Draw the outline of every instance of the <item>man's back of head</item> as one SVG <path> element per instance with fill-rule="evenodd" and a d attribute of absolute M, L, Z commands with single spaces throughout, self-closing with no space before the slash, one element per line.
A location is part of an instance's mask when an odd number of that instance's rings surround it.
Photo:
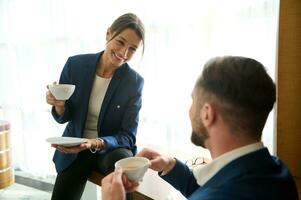
<path fill-rule="evenodd" d="M 276 98 L 276 91 L 274 82 L 267 73 L 263 65 L 257 61 L 253 59 L 242 57 L 226 56 L 211 59 L 205 64 L 203 72 L 201 76 L 196 83 L 196 89 L 200 89 L 203 101 L 210 101 L 217 106 L 223 119 L 233 133 L 246 133 L 250 136 L 256 139 L 260 139 L 262 131 L 269 113 L 272 109 Z"/>

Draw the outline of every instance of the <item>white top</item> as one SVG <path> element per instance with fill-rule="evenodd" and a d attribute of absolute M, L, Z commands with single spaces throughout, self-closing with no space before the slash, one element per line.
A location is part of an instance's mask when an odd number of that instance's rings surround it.
<path fill-rule="evenodd" d="M 89 102 L 89 104 L 87 118 L 83 137 L 86 138 L 97 138 L 98 136 L 97 129 L 97 125 L 101 106 L 109 84 L 111 80 L 112 79 L 108 79 L 100 77 L 96 75 L 95 76 L 95 77 L 90 97 Z"/>
<path fill-rule="evenodd" d="M 198 185 L 202 186 L 209 180 L 219 171 L 226 165 L 232 161 L 238 158 L 250 153 L 258 150 L 264 148 L 264 146 L 262 142 L 259 142 L 241 147 L 228 152 L 218 157 L 209 163 L 205 165 L 196 166 L 193 170 L 194 177 L 196 178 Z"/>

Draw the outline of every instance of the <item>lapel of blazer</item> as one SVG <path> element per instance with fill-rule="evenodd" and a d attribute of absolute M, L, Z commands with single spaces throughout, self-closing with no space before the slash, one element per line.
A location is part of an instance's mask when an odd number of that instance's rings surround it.
<path fill-rule="evenodd" d="M 89 106 L 89 101 L 93 84 L 95 78 L 96 70 L 97 63 L 99 58 L 102 54 L 104 52 L 100 52 L 100 53 L 95 54 L 95 58 L 90 61 L 87 65 L 88 66 L 84 68 L 85 70 L 83 73 L 84 78 L 85 76 L 85 80 L 83 83 L 83 100 L 82 105 L 81 126 L 81 133 L 84 130 L 87 117 L 88 110 Z"/>
<path fill-rule="evenodd" d="M 109 104 L 113 95 L 117 88 L 129 65 L 125 64 L 118 69 L 117 69 L 112 78 L 112 80 L 111 80 L 107 90 L 103 101 L 102 104 L 98 120 L 97 131 L 98 129 L 98 133 L 100 136 L 100 126 L 102 123 L 106 112 Z"/>
<path fill-rule="evenodd" d="M 271 157 L 267 148 L 264 148 L 246 155 L 239 158 L 231 162 L 220 170 L 217 174 L 210 179 L 202 188 L 204 188 L 214 186 L 219 186 L 224 184 L 230 180 L 236 177 L 241 176 L 248 172 L 249 171 L 255 171 L 260 169 L 267 165 L 272 165 L 273 161 Z"/>

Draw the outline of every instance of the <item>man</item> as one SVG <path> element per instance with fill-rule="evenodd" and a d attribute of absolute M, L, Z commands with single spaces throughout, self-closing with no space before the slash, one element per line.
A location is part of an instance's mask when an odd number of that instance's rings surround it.
<path fill-rule="evenodd" d="M 273 199 L 288 199 L 293 200 L 298 199 L 295 183 L 287 167 L 277 158 L 270 155 L 268 149 L 264 147 L 261 141 L 262 132 L 268 116 L 273 107 L 276 97 L 275 85 L 265 70 L 262 64 L 250 58 L 228 56 L 212 59 L 205 66 L 202 74 L 197 81 L 192 94 L 192 104 L 189 112 L 193 131 L 190 140 L 196 145 L 209 149 L 212 157 L 212 162 L 204 166 L 194 168 L 193 171 L 180 161 L 174 158 L 160 154 L 150 149 L 144 149 L 137 155 L 146 157 L 151 160 L 151 169 L 158 171 L 160 176 L 178 190 L 186 197 L 191 200 L 202 199 L 221 199 L 225 200 L 250 199 L 262 200 Z M 120 171 L 111 175 L 120 181 L 112 181 L 110 186 L 114 189 L 113 184 L 122 186 L 121 175 Z M 103 190 L 105 196 L 110 194 L 109 190 Z"/>

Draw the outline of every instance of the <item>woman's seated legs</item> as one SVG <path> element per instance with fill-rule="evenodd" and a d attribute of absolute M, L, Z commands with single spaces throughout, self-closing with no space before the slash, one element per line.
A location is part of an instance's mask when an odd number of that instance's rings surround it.
<path fill-rule="evenodd" d="M 86 151 L 80 152 L 76 160 L 66 169 L 58 174 L 55 183 L 52 195 L 52 200 L 79 200 L 81 197 L 85 187 L 88 177 L 90 174 L 92 169 L 93 163 L 96 157 L 95 154 L 91 154 L 87 149 Z"/>

